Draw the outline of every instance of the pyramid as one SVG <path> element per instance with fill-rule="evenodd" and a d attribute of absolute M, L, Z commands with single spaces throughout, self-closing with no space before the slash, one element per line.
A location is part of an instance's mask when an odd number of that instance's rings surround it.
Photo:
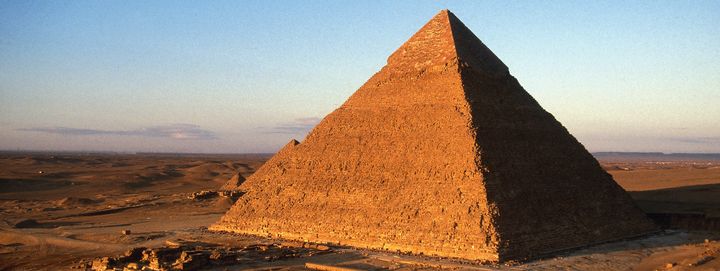
<path fill-rule="evenodd" d="M 433 18 L 388 58 L 387 64 L 348 99 L 343 105 L 327 116 L 313 129 L 302 143 L 292 140 L 240 187 L 248 192 L 210 229 L 296 240 L 486 261 L 531 258 L 562 250 L 654 232 L 655 227 L 582 145 L 526 92 L 501 61 L 451 12 L 443 10 Z"/>
<path fill-rule="evenodd" d="M 238 190 L 240 189 L 240 185 L 246 180 L 240 173 L 236 173 L 219 189 L 222 190 Z"/>

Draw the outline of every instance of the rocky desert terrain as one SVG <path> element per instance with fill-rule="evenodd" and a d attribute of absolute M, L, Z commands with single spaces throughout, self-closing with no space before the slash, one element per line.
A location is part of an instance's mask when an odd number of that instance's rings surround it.
<path fill-rule="evenodd" d="M 642 209 L 664 229 L 660 232 L 634 239 L 596 245 L 532 260 L 492 265 L 447 259 L 398 254 L 387 251 L 359 250 L 346 247 L 304 243 L 208 231 L 207 227 L 219 220 L 241 194 L 220 191 L 236 173 L 247 178 L 272 155 L 241 155 L 28 153 L 0 153 L 0 270 L 85 270 L 114 268 L 118 270 L 306 270 L 438 270 L 720 270 L 720 236 L 718 218 L 720 207 L 720 159 L 709 157 L 673 159 L 662 156 L 597 155 L 605 169 L 628 191 Z"/>

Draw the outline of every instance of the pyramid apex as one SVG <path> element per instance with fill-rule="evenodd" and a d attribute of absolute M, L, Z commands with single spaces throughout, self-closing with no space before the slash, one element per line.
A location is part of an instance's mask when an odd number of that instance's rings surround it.
<path fill-rule="evenodd" d="M 392 69 L 404 72 L 409 72 L 432 69 L 436 67 L 445 67 L 447 63 L 455 61 L 461 62 L 466 66 L 483 73 L 495 75 L 507 75 L 508 69 L 496 55 L 465 26 L 463 22 L 448 9 L 442 9 L 388 58 L 388 64 Z"/>
<path fill-rule="evenodd" d="M 450 15 L 452 14 L 454 18 L 454 14 L 448 9 L 442 9 L 430 20 L 432 20 L 439 17 L 445 20 L 449 21 L 450 19 Z"/>
<path fill-rule="evenodd" d="M 443 66 L 448 62 L 457 57 L 456 51 L 454 48 L 453 36 L 451 26 L 451 21 L 448 10 L 441 10 L 391 55 L 388 59 L 387 66 L 393 70 L 401 72 L 414 72 Z"/>

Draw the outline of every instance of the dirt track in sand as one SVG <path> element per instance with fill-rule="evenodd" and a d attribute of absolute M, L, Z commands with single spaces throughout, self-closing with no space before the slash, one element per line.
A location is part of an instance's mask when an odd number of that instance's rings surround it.
<path fill-rule="evenodd" d="M 118 255 L 133 247 L 161 247 L 169 240 L 198 240 L 240 248 L 255 244 L 269 244 L 280 241 L 260 238 L 207 232 L 205 228 L 216 221 L 230 207 L 231 201 L 221 197 L 200 201 L 187 198 L 193 192 L 216 189 L 236 172 L 248 176 L 263 163 L 269 156 L 189 156 L 4 154 L 0 158 L 0 270 L 48 270 L 69 269 L 83 259 Z M 718 260 L 714 259 L 694 268 L 689 265 L 717 252 L 719 233 L 678 230 L 634 240 L 604 244 L 570 252 L 555 257 L 509 266 L 486 266 L 436 259 L 369 251 L 335 248 L 328 253 L 269 261 L 260 258 L 234 266 L 229 270 L 278 268 L 288 270 L 303 269 L 306 262 L 369 269 L 429 270 L 443 268 L 460 268 L 480 270 L 552 270 L 566 268 L 589 270 L 623 269 L 648 270 L 663 268 L 669 263 L 675 263 L 674 270 L 720 268 Z M 603 164 L 620 184 L 630 190 L 643 190 L 630 193 L 643 208 L 693 210 L 712 210 L 716 203 L 713 196 L 714 185 L 720 185 L 717 163 L 678 162 L 657 164 L 633 161 L 623 162 L 614 161 Z M 16 223 L 31 218 L 36 222 L 15 227 Z M 131 234 L 123 235 L 121 230 L 130 230 Z M 710 185 L 709 190 L 696 184 Z"/>

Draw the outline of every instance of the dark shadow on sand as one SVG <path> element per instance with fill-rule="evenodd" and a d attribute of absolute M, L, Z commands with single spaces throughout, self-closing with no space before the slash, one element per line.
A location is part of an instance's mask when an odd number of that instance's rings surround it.
<path fill-rule="evenodd" d="M 693 230 L 705 230 L 720 231 L 720 184 L 707 184 L 703 185 L 686 186 L 654 190 L 629 192 L 632 197 L 638 204 L 648 215 L 652 219 L 663 228 Z"/>

